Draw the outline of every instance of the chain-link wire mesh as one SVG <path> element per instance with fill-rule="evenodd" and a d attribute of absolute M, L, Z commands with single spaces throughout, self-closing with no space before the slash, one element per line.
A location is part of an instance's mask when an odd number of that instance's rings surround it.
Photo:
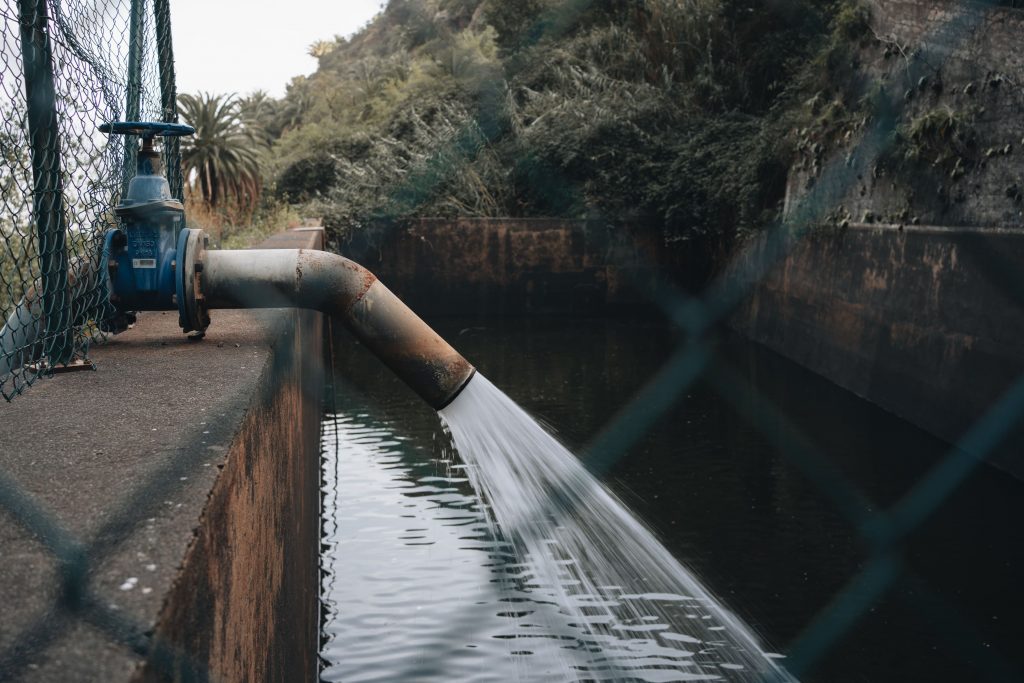
<path fill-rule="evenodd" d="M 95 333 L 106 288 L 83 273 L 95 272 L 100 257 L 102 233 L 112 222 L 110 212 L 130 168 L 132 149 L 116 139 L 108 141 L 94 133 L 98 122 L 126 118 L 159 119 L 173 116 L 173 75 L 164 69 L 162 98 L 156 25 L 167 25 L 166 2 L 116 1 L 96 3 L 24 0 L 4 10 L 2 87 L 4 116 L 0 131 L 3 251 L 0 307 L 5 317 L 15 314 L 7 334 L 34 328 L 42 331 L 30 341 L 5 341 L 2 357 L 12 370 L 0 387 L 7 398 L 23 390 L 40 372 L 25 365 L 42 358 L 52 367 L 81 354 Z M 587 465 L 598 474 L 613 465 L 701 378 L 706 380 L 814 483 L 861 534 L 870 553 L 862 569 L 787 649 L 786 668 L 799 677 L 812 669 L 886 592 L 899 582 L 912 582 L 923 614 L 959 619 L 901 560 L 902 544 L 945 502 L 1024 417 L 1024 380 L 1018 380 L 921 480 L 889 510 L 875 511 L 855 484 L 768 400 L 752 401 L 737 390 L 742 383 L 717 357 L 708 332 L 724 320 L 813 225 L 817 224 L 890 143 L 904 104 L 900 88 L 877 96 L 865 131 L 853 154 L 824 168 L 814 188 L 783 222 L 773 226 L 742 269 L 716 281 L 699 299 L 662 284 L 651 298 L 668 320 L 685 332 L 685 340 L 657 375 L 597 437 L 587 453 Z M 112 640 L 154 661 L 188 661 L 188 656 L 146 635 L 147 627 L 115 613 L 91 597 L 89 568 L 110 548 L 88 545 L 68 534 L 8 477 L 0 472 L 0 506 L 59 558 L 61 584 L 54 613 L 72 614 L 96 627 Z M 389 192 L 406 203 L 427 192 L 463 157 L 481 148 L 470 141 L 501 134 L 495 110 L 486 110 L 416 174 Z M 957 43 L 977 27 L 983 4 L 967 4 L 922 41 L 921 51 L 908 57 L 905 82 L 912 84 L 946 57 L 928 45 Z M 29 628 L 0 655 L 0 674 L 18 675 L 29 653 L 43 650 L 67 625 L 48 616 Z M 981 240 L 964 238 L 962 248 L 990 268 L 995 281 L 1017 302 L 1024 302 L 1024 286 L 1017 267 Z M 530 33 L 536 41 L 564 32 L 591 3 L 586 0 L 566 0 Z M 142 497 L 152 498 L 175 487 L 179 470 L 172 468 L 140 487 L 111 517 L 128 525 Z M 1020 680 L 1017 669 L 992 650 L 981 650 L 978 680 Z M 46 61 L 52 65 L 53 96 L 47 106 L 32 107 L 34 87 L 47 84 Z M 210 679 L 202 662 L 193 662 L 181 679 Z M 140 50 L 132 51 L 132 26 L 143 38 Z M 575 191 L 567 181 L 561 191 Z"/>
<path fill-rule="evenodd" d="M 936 24 L 905 57 L 904 74 L 874 97 L 860 140 L 845 154 L 822 169 L 812 189 L 779 222 L 766 230 L 761 239 L 740 247 L 734 267 L 713 281 L 699 298 L 661 282 L 653 291 L 642 286 L 663 316 L 683 333 L 683 341 L 656 375 L 595 438 L 583 456 L 589 470 L 598 475 L 610 469 L 684 398 L 697 381 L 705 381 L 754 427 L 836 506 L 863 540 L 868 552 L 862 568 L 786 649 L 785 668 L 798 678 L 806 675 L 856 628 L 859 621 L 898 585 L 911 586 L 910 594 L 923 619 L 942 620 L 944 633 L 976 632 L 965 618 L 908 566 L 903 555 L 913 535 L 1007 439 L 1024 421 L 1024 377 L 1018 379 L 915 485 L 890 509 L 881 511 L 801 429 L 762 395 L 752 402 L 749 385 L 716 352 L 713 333 L 810 232 L 829 223 L 828 216 L 895 143 L 898 126 L 906 123 L 908 92 L 940 71 L 954 52 L 986 21 L 986 12 L 995 6 L 1018 8 L 1015 0 L 990 0 L 945 5 L 935 12 L 950 12 L 949 18 Z M 389 193 L 398 209 L 423 203 L 458 164 L 504 134 L 496 110 L 484 108 L 461 132 Z M 953 236 L 958 247 L 1018 306 L 1024 305 L 1024 282 L 1015 263 L 991 245 L 981 231 Z M 993 649 L 956 642 L 958 653 L 974 662 L 978 681 L 1015 681 L 1024 677 L 1019 665 Z M 592 3 L 588 0 L 567 0 L 546 13 L 530 33 L 537 42 L 566 32 Z M 579 191 L 572 182 L 548 170 L 549 192 L 570 195 Z M 548 509 L 538 510 L 536 515 L 571 514 L 556 491 Z M 399 225 L 386 222 L 385 233 Z"/>
<path fill-rule="evenodd" d="M 0 13 L 3 21 L 0 72 L 0 283 L 0 318 L 6 325 L 0 333 L 0 392 L 8 401 L 40 377 L 85 356 L 104 314 L 108 292 L 99 268 L 105 231 L 114 225 L 112 209 L 134 172 L 136 140 L 100 134 L 97 125 L 114 120 L 176 120 L 167 2 L 159 0 L 122 0 L 110 2 L 11 0 Z M 167 162 L 180 197 L 180 176 L 176 145 L 167 145 Z"/>

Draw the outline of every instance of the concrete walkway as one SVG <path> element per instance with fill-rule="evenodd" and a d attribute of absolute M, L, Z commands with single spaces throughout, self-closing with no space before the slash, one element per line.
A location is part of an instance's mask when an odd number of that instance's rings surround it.
<path fill-rule="evenodd" d="M 294 311 L 215 311 L 205 340 L 189 342 L 178 327 L 176 313 L 142 313 L 135 327 L 89 352 L 97 371 L 73 372 L 40 382 L 12 402 L 0 405 L 0 680 L 55 681 L 121 681 L 131 679 L 152 648 L 151 638 L 162 612 L 175 613 L 171 589 L 181 577 L 189 549 L 200 532 L 208 501 L 213 500 L 224 469 L 251 467 L 244 452 L 234 466 L 231 455 L 245 437 L 242 427 L 279 380 L 273 371 L 274 347 L 293 323 Z M 291 232 L 262 246 L 317 248 L 322 243 L 319 231 Z M 62 543 L 85 552 L 84 574 L 62 569 L 53 552 Z M 197 669 L 220 667 L 191 652 Z M 197 603 L 209 602 L 211 611 L 224 596 L 208 595 Z M 318 520 L 295 520 L 296 527 L 318 526 Z M 207 525 L 231 525 L 232 519 L 210 519 Z M 301 501 L 304 517 L 317 501 Z M 307 396 L 307 400 L 319 412 L 319 396 Z M 316 444 L 316 435 L 305 434 L 301 442 Z M 315 660 L 315 632 L 308 655 Z M 247 600 L 264 598 L 255 592 Z"/>

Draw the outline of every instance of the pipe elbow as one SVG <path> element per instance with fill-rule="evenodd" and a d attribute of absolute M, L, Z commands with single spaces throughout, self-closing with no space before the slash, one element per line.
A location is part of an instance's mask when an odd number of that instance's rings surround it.
<path fill-rule="evenodd" d="M 378 281 L 374 274 L 361 265 L 342 256 L 328 252 L 312 250 L 298 250 L 296 254 L 295 275 L 295 292 L 304 307 L 322 311 L 329 314 L 346 318 L 349 310 L 362 299 L 374 284 Z"/>
<path fill-rule="evenodd" d="M 411 310 L 367 269 L 340 255 L 314 250 L 209 251 L 201 288 L 211 308 L 246 308 L 297 307 L 321 311 L 339 320 L 367 347 L 434 408 L 439 410 L 454 400 L 476 372 L 473 366 Z"/>

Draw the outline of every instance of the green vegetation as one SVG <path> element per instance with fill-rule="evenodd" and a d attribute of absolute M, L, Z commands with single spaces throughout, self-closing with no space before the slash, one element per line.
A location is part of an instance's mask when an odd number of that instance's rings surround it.
<path fill-rule="evenodd" d="M 186 182 L 186 203 L 190 226 L 204 229 L 221 248 L 239 248 L 252 246 L 272 234 L 301 223 L 297 209 L 263 192 L 264 177 L 267 172 L 266 154 L 275 134 L 258 123 L 275 104 L 265 93 L 258 92 L 241 99 L 231 96 L 203 94 L 179 96 L 179 108 L 182 120 L 197 129 L 194 138 L 185 138 L 182 147 L 182 167 Z"/>
<path fill-rule="evenodd" d="M 4 324 L 8 315 L 35 280 L 38 272 L 38 252 L 31 217 L 31 197 L 26 195 L 24 188 L 32 187 L 28 146 L 22 137 L 0 129 L 0 198 L 6 210 L 0 214 L 0 249 L 4 255 L 0 262 L 0 327 Z M 14 114 L 5 108 L 0 108 L 0 114 L 13 119 Z"/>
<path fill-rule="evenodd" d="M 856 43 L 866 38 L 867 15 L 854 0 L 394 0 L 355 37 L 320 41 L 309 48 L 320 64 L 312 76 L 295 78 L 281 101 L 257 93 L 238 102 L 238 112 L 250 136 L 271 146 L 265 173 L 270 195 L 322 219 L 336 240 L 374 221 L 421 216 L 536 216 L 595 217 L 661 232 L 666 243 L 695 241 L 716 254 L 742 233 L 755 231 L 777 217 L 788 171 L 803 144 L 845 134 L 858 124 L 864 87 L 853 78 Z"/>
<path fill-rule="evenodd" d="M 911 164 L 929 164 L 950 173 L 954 179 L 961 177 L 966 167 L 975 163 L 978 155 L 978 136 L 974 126 L 975 112 L 955 111 L 947 107 L 941 107 L 923 113 L 897 129 L 894 155 L 902 155 L 902 160 Z"/>
<path fill-rule="evenodd" d="M 242 211 L 232 207 L 224 207 L 212 208 L 198 197 L 186 196 L 186 214 L 188 218 L 189 227 L 203 229 L 211 238 L 216 248 L 233 249 L 245 248 L 254 246 L 270 236 L 286 229 L 297 227 L 303 223 L 297 208 L 265 195 L 255 209 Z"/>
<path fill-rule="evenodd" d="M 179 96 L 179 110 L 183 121 L 195 129 L 195 137 L 185 137 L 181 148 L 182 168 L 186 181 L 211 208 L 231 202 L 240 207 L 249 209 L 254 208 L 259 199 L 262 179 L 259 152 L 259 141 L 243 126 L 238 103 L 233 96 L 203 94 Z"/>

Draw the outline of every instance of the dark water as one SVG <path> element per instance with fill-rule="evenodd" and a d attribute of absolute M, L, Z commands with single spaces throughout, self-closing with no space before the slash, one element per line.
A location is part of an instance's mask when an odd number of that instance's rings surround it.
<path fill-rule="evenodd" d="M 503 547 L 489 535 L 481 513 L 433 414 L 368 354 L 339 332 L 336 347 L 337 405 L 325 428 L 325 680 L 557 680 L 564 675 L 562 648 L 572 634 L 536 633 L 521 614 L 551 608 L 515 586 L 516 566 L 502 559 Z M 739 380 L 734 394 L 740 410 L 704 385 L 697 385 L 608 472 L 607 481 L 658 534 L 665 545 L 768 642 L 769 648 L 785 654 L 817 616 L 866 565 L 870 552 L 827 495 L 769 443 L 785 426 L 772 415 L 756 430 L 740 413 L 755 407 L 762 396 L 880 510 L 898 501 L 946 450 L 948 446 L 760 348 L 731 339 L 722 342 L 722 355 Z M 1020 680 L 1024 562 L 1024 484 L 983 466 L 907 542 L 901 553 L 912 578 L 901 580 L 843 635 L 803 681 L 939 681 Z M 566 444 L 579 453 L 658 369 L 672 349 L 672 338 L 662 327 L 640 323 L 517 323 L 499 326 L 489 323 L 440 324 L 441 331 L 501 389 L 556 430 Z"/>

